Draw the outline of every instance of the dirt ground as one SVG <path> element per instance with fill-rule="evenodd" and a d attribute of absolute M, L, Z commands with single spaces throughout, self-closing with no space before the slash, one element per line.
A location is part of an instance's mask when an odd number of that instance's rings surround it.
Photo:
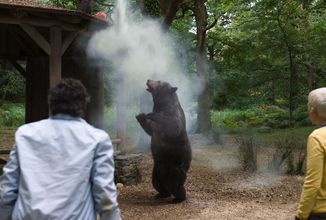
<path fill-rule="evenodd" d="M 165 219 L 178 220 L 246 220 L 265 219 L 282 220 L 293 219 L 299 201 L 301 189 L 303 181 L 303 177 L 299 176 L 291 176 L 275 174 L 268 172 L 263 168 L 266 164 L 266 155 L 260 151 L 259 162 L 262 168 L 255 174 L 245 173 L 240 171 L 236 144 L 233 140 L 233 137 L 225 137 L 225 144 L 221 145 L 211 145 L 192 138 L 193 152 L 193 159 L 186 183 L 187 194 L 188 198 L 185 202 L 178 204 L 172 204 L 168 202 L 173 198 L 161 200 L 153 197 L 156 193 L 151 184 L 151 176 L 152 162 L 150 154 L 144 154 L 140 169 L 142 176 L 142 182 L 137 185 L 129 186 L 123 186 L 119 188 L 119 202 L 124 220 L 161 220 Z M 0 130 L 0 149 L 8 149 L 12 145 L 14 130 L 11 129 L 7 130 Z"/>
<path fill-rule="evenodd" d="M 122 212 L 123 219 L 128 220 L 160 219 L 213 220 L 244 220 L 266 219 L 281 220 L 294 219 L 303 181 L 303 177 L 299 176 L 290 176 L 275 174 L 266 171 L 263 167 L 266 162 L 266 156 L 262 155 L 259 160 L 262 167 L 257 173 L 253 174 L 241 172 L 239 168 L 239 164 L 237 154 L 237 147 L 232 138 L 226 140 L 226 144 L 222 146 L 218 145 L 194 144 L 192 165 L 188 175 L 186 186 L 188 198 L 185 202 L 178 204 L 169 204 L 171 198 L 163 200 L 152 198 L 156 193 L 151 184 L 151 177 L 152 161 L 150 155 L 144 155 L 141 167 L 143 180 L 140 184 L 133 186 L 124 186 L 119 189 L 119 200 Z"/>

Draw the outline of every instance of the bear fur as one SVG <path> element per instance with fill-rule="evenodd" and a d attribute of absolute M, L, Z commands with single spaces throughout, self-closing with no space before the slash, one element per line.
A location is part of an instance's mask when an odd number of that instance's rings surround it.
<path fill-rule="evenodd" d="M 152 183 L 154 188 L 158 191 L 158 195 L 155 197 L 164 198 L 168 197 L 172 195 L 175 197 L 173 202 L 183 202 L 186 198 L 186 191 L 184 187 L 187 172 L 189 169 L 192 157 L 191 148 L 186 130 L 186 124 L 184 112 L 179 102 L 176 92 L 177 88 L 170 85 L 169 83 L 161 81 L 147 80 L 147 89 L 152 95 L 154 104 L 152 113 L 147 114 L 141 113 L 136 116 L 136 118 L 146 133 L 151 136 L 151 148 L 154 164 L 152 175 Z"/>

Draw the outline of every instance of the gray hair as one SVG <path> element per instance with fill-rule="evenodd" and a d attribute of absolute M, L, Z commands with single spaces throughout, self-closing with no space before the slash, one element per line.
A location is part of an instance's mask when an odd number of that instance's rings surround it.
<path fill-rule="evenodd" d="M 311 91 L 308 96 L 308 105 L 309 111 L 317 111 L 318 114 L 320 118 L 326 119 L 326 87 L 322 87 Z"/>

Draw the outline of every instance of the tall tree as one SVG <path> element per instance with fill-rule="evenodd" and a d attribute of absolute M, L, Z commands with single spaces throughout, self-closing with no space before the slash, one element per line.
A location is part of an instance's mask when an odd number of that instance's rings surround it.
<path fill-rule="evenodd" d="M 177 13 L 177 12 L 180 8 L 180 7 L 184 0 L 160 0 L 161 12 L 161 14 L 164 19 L 164 24 L 168 27 L 170 27 Z"/>
<path fill-rule="evenodd" d="M 200 80 L 202 88 L 202 92 L 200 94 L 198 98 L 197 125 L 197 132 L 201 133 L 204 132 L 208 132 L 211 128 L 211 114 L 210 116 L 211 102 L 208 84 L 209 72 L 207 56 L 207 31 L 213 27 L 217 21 L 216 19 L 211 25 L 208 25 L 208 18 L 207 9 L 205 4 L 207 0 L 195 0 L 194 3 L 194 9 L 193 7 L 195 17 L 196 25 L 196 35 L 197 39 L 196 48 L 196 64 L 197 74 Z"/>

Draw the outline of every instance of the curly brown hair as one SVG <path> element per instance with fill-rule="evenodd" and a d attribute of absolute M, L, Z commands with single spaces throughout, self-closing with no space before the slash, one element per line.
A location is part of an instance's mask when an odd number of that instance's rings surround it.
<path fill-rule="evenodd" d="M 62 114 L 67 114 L 76 117 L 81 117 L 84 115 L 87 105 L 89 102 L 90 98 L 83 84 L 78 80 L 70 78 L 66 78 L 61 80 L 53 87 L 49 90 L 48 97 L 48 103 L 51 115 Z"/>

